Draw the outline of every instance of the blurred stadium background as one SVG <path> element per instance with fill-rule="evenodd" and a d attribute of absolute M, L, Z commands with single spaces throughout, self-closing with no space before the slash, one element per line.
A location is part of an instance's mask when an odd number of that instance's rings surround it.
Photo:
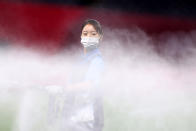
<path fill-rule="evenodd" d="M 0 0 L 0 40 L 2 45 L 19 43 L 28 46 L 36 46 L 52 51 L 57 51 L 74 43 L 79 42 L 80 26 L 83 21 L 87 18 L 93 18 L 98 20 L 106 27 L 122 29 L 130 29 L 134 26 L 138 27 L 150 34 L 157 34 L 168 31 L 187 31 L 196 29 L 196 2 L 192 0 L 158 0 L 160 1 L 152 0 L 79 0 Z"/>
<path fill-rule="evenodd" d="M 35 47 L 48 52 L 57 52 L 63 49 L 69 48 L 73 44 L 78 45 L 80 38 L 80 27 L 83 21 L 87 18 L 97 19 L 105 27 L 119 29 L 132 29 L 132 27 L 136 26 L 143 30 L 150 35 L 155 35 L 155 36 L 168 31 L 172 32 L 183 31 L 187 32 L 196 29 L 196 1 L 192 0 L 82 0 L 7 0 L 0 0 L 0 43 L 2 47 L 20 45 L 27 47 Z M 125 112 L 131 107 L 127 107 L 126 103 L 121 107 L 125 107 L 124 111 L 115 105 L 110 105 L 109 103 L 105 103 L 106 121 L 105 120 L 106 126 L 104 131 L 151 131 L 159 130 L 163 131 L 167 130 L 176 131 L 195 131 L 196 129 L 194 124 L 195 114 L 193 113 L 186 115 L 179 116 L 180 113 L 169 115 L 164 117 L 164 121 L 167 125 L 167 129 L 163 128 L 159 129 L 154 126 L 154 122 L 157 123 L 156 117 L 151 119 L 151 120 L 141 117 L 128 118 Z M 13 93 L 9 95 L 10 100 L 6 103 L 0 104 L 0 131 L 9 131 L 13 130 L 13 125 L 15 121 L 16 113 L 18 109 L 17 100 L 18 95 Z M 193 97 L 193 103 L 195 103 L 195 97 Z M 123 125 L 120 128 L 117 124 Z M 195 104 L 191 107 L 195 108 Z M 158 125 L 160 124 L 158 120 Z"/>

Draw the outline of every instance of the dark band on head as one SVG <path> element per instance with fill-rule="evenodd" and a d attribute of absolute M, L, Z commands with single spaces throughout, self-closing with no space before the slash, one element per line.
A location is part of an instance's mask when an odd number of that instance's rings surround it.
<path fill-rule="evenodd" d="M 92 19 L 87 19 L 87 21 L 86 19 L 82 25 L 82 29 L 81 27 L 82 31 L 84 27 L 89 24 L 93 26 L 94 27 L 98 34 L 102 36 L 103 34 L 102 28 L 100 23 L 96 20 Z"/>

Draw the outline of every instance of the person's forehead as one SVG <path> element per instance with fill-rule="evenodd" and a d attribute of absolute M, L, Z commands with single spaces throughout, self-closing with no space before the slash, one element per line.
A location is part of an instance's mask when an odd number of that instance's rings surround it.
<path fill-rule="evenodd" d="M 83 31 L 95 31 L 96 33 L 96 31 L 93 25 L 89 24 L 87 24 L 83 29 Z"/>

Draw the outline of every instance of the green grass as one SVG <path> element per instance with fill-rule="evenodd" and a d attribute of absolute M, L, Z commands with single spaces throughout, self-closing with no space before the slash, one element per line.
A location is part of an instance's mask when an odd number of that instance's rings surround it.
<path fill-rule="evenodd" d="M 145 113 L 139 112 L 137 112 L 137 108 L 133 105 L 128 104 L 125 102 L 112 103 L 105 99 L 104 102 L 104 112 L 105 118 L 104 122 L 105 126 L 104 127 L 104 131 L 196 131 L 196 123 L 195 125 L 196 118 L 196 114 L 195 110 L 196 110 L 195 100 L 189 101 L 189 107 L 190 108 L 186 109 L 186 106 L 180 106 L 179 109 L 170 110 L 167 112 L 160 112 L 156 113 L 147 110 Z M 14 95 L 10 99 L 5 102 L 1 103 L 0 104 L 0 131 L 13 131 L 12 127 L 13 128 L 16 127 L 15 124 L 19 109 L 19 100 L 20 96 Z M 37 117 L 42 119 L 36 121 L 34 124 L 33 128 L 30 130 L 36 131 L 43 130 L 44 123 L 45 125 L 47 108 L 46 107 L 47 99 L 43 99 L 43 97 L 39 98 L 43 100 L 42 101 L 40 105 L 36 105 L 37 107 L 40 106 L 40 108 L 43 112 L 41 113 L 42 117 Z M 153 113 L 151 114 L 148 113 Z"/>
<path fill-rule="evenodd" d="M 9 100 L 5 102 L 5 101 L 0 103 L 0 131 L 11 131 L 13 127 L 15 120 L 17 112 L 18 107 L 17 102 L 17 97 L 13 97 L 13 99 L 9 99 Z"/>
<path fill-rule="evenodd" d="M 141 112 L 134 112 L 137 111 L 134 106 L 134 105 L 127 106 L 127 104 L 122 102 L 117 104 L 113 104 L 105 102 L 104 106 L 105 114 L 105 126 L 104 131 L 195 131 L 196 129 L 196 125 L 194 124 L 196 120 L 196 115 L 195 108 L 196 110 L 196 105 L 191 105 L 191 111 L 187 111 L 183 109 L 171 110 L 167 112 L 162 112 L 154 113 L 150 110 L 143 113 Z"/>

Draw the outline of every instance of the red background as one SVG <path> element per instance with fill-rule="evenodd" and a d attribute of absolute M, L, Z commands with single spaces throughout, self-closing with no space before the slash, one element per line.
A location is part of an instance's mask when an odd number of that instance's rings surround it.
<path fill-rule="evenodd" d="M 65 47 L 70 45 L 72 43 L 77 42 L 80 37 L 80 27 L 83 21 L 87 18 L 93 18 L 99 20 L 104 27 L 118 28 L 123 29 L 123 28 L 130 29 L 134 26 L 137 26 L 146 32 L 150 34 L 158 34 L 167 31 L 176 31 L 180 30 L 187 31 L 196 29 L 196 21 L 190 19 L 169 17 L 165 16 L 159 16 L 147 14 L 136 14 L 128 12 L 122 11 L 117 11 L 106 9 L 91 8 L 78 6 L 57 5 L 47 4 L 19 3 L 11 3 L 7 2 L 1 3 L 0 1 L 0 39 L 7 39 L 9 44 L 15 44 L 19 43 L 28 46 L 33 46 L 42 48 L 46 48 L 48 50 L 58 50 Z"/>

